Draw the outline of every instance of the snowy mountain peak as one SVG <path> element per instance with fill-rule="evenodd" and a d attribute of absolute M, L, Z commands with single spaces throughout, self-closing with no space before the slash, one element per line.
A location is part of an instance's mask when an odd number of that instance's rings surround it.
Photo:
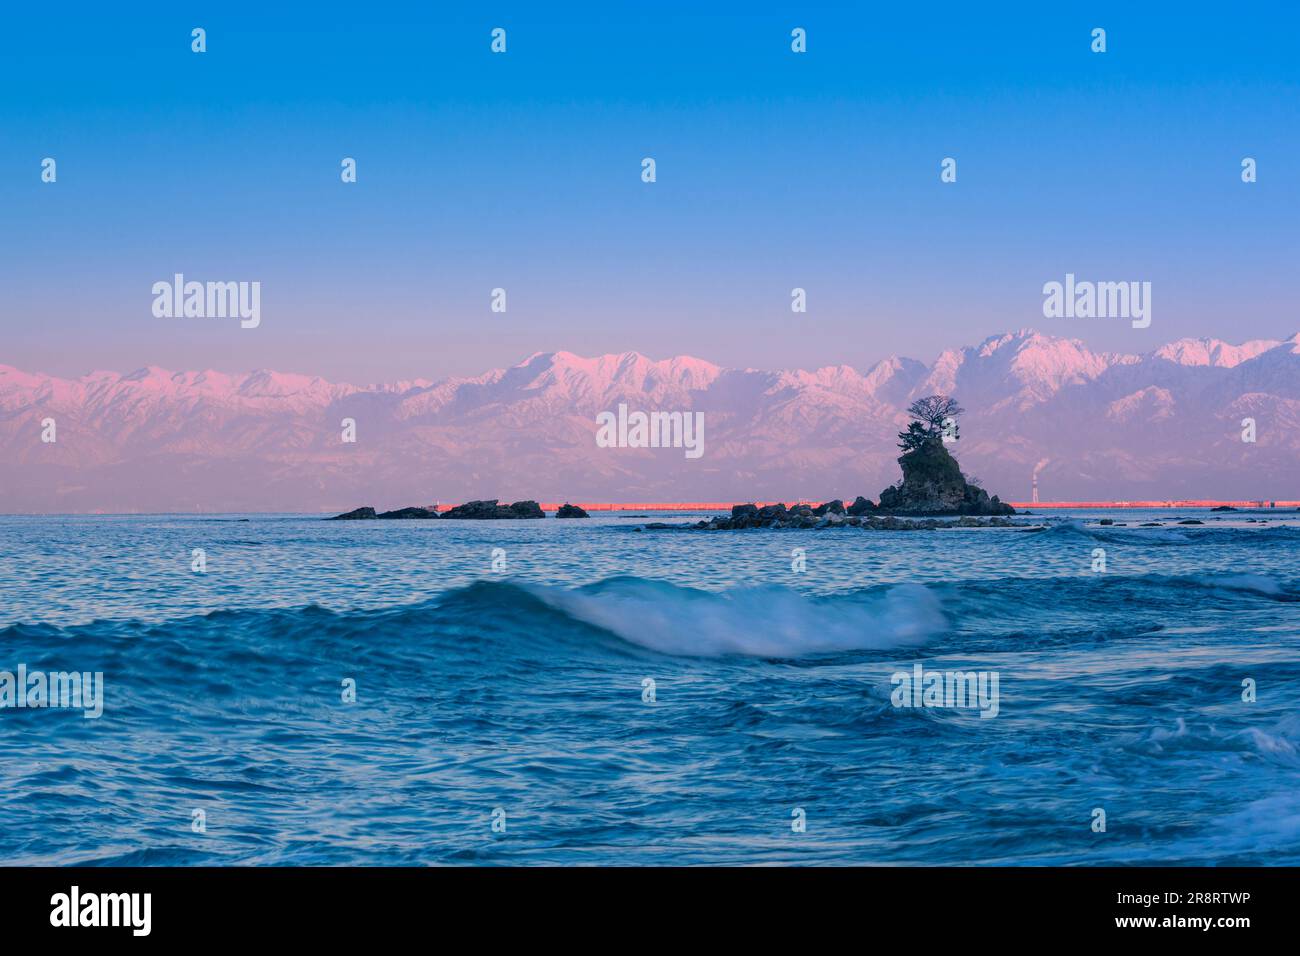
<path fill-rule="evenodd" d="M 1236 346 L 1215 338 L 1184 338 L 1163 346 L 1152 353 L 1155 357 L 1186 366 L 1207 366 L 1232 368 L 1278 346 L 1280 342 L 1273 340 L 1251 340 Z"/>
<path fill-rule="evenodd" d="M 0 367 L 0 511 L 152 510 L 343 510 L 364 502 L 389 507 L 430 500 L 481 497 L 596 500 L 716 500 L 873 494 L 897 477 L 895 437 L 910 400 L 940 391 L 962 403 L 960 461 L 993 492 L 1022 501 L 1035 463 L 1042 463 L 1040 484 L 1055 497 L 1297 497 L 1293 476 L 1300 472 L 1300 337 L 1230 344 L 1216 339 L 1182 339 L 1141 356 L 1093 352 L 1081 341 L 1023 329 L 943 352 L 932 364 L 890 356 L 863 373 L 843 362 L 808 371 L 728 369 L 688 354 L 656 360 L 634 351 L 587 357 L 564 351 L 535 353 L 514 366 L 434 383 L 418 380 L 360 387 L 308 375 L 263 369 L 241 374 L 207 370 L 174 372 L 150 365 L 127 374 L 95 372 L 72 380 Z M 625 402 L 640 410 L 703 410 L 706 452 L 700 464 L 638 450 L 598 448 L 594 441 L 595 415 Z M 1240 442 L 1240 421 L 1246 414 L 1257 419 L 1259 439 L 1253 446 Z M 41 443 L 41 421 L 58 420 L 58 445 Z M 339 421 L 356 420 L 357 443 L 340 443 Z"/>

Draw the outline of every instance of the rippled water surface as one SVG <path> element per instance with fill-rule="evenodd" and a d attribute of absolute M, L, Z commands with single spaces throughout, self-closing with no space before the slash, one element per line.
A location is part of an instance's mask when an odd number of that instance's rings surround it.
<path fill-rule="evenodd" d="M 1161 511 L 1078 514 L 1049 520 L 1048 530 L 643 532 L 644 515 L 522 522 L 325 522 L 314 516 L 0 517 L 0 670 L 103 672 L 103 717 L 62 709 L 0 708 L 0 863 L 584 864 L 589 863 L 1300 863 L 1300 531 L 1293 516 Z M 997 717 L 969 709 L 893 706 L 891 675 L 923 669 L 997 672 Z M 206 572 L 191 571 L 194 549 L 206 552 Z M 344 680 L 356 681 L 356 703 L 341 700 Z M 806 572 L 792 571 L 795 548 L 805 549 Z M 1105 809 L 1106 832 L 1093 832 L 1094 809 Z M 794 809 L 805 811 L 806 832 L 791 830 Z M 193 832 L 194 810 L 204 810 L 207 832 Z M 1257 701 L 1242 701 L 1245 679 L 1256 684 Z M 506 831 L 491 828 L 500 807 Z"/>

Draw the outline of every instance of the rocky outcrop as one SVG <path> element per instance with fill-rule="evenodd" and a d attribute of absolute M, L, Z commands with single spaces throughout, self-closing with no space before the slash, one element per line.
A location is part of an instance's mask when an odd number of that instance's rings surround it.
<path fill-rule="evenodd" d="M 903 471 L 903 480 L 882 492 L 878 506 L 860 495 L 846 508 L 842 500 L 836 499 L 816 505 L 801 502 L 788 507 L 780 503 L 760 507 L 753 503 L 733 505 L 730 517 L 721 516 L 691 525 L 651 523 L 645 529 L 690 528 L 709 530 L 734 530 L 756 528 L 793 529 L 855 527 L 871 530 L 927 530 L 952 527 L 1008 527 L 1014 524 L 1003 517 L 1016 514 L 1013 508 L 968 481 L 939 438 L 928 440 L 898 459 Z M 941 522 L 934 519 L 940 516 L 961 516 L 957 522 Z M 908 515 L 922 517 L 922 521 L 908 521 L 901 517 Z M 989 520 L 981 521 L 977 516 L 987 516 Z"/>
<path fill-rule="evenodd" d="M 960 526 L 1004 526 L 997 523 L 965 525 L 966 517 L 985 516 L 996 518 L 1015 514 L 1014 509 L 966 479 L 957 463 L 939 438 L 932 438 L 898 458 L 904 476 L 899 483 L 884 490 L 877 505 L 860 495 L 847 508 L 842 500 L 835 499 L 817 504 L 808 503 L 759 505 L 751 503 L 733 505 L 730 517 L 721 516 L 691 525 L 655 523 L 644 526 L 649 529 L 684 527 L 715 529 L 861 527 L 870 529 L 905 530 Z M 545 518 L 545 514 L 536 501 L 527 500 L 504 505 L 493 499 L 471 501 L 448 510 L 441 518 L 477 520 Z M 412 507 L 376 514 L 373 508 L 363 507 L 339 516 L 333 520 L 438 518 L 436 509 Z M 963 516 L 961 524 L 901 522 L 898 516 Z M 567 502 L 557 510 L 557 518 L 588 518 L 586 510 Z"/>
<path fill-rule="evenodd" d="M 781 509 L 764 516 L 766 509 L 758 509 L 752 505 L 741 505 L 734 507 L 754 510 L 735 513 L 730 517 L 720 516 L 690 524 L 678 524 L 659 522 L 649 523 L 636 530 L 738 530 L 754 528 L 769 528 L 795 530 L 833 528 L 845 529 L 852 528 L 869 531 L 924 531 L 953 528 L 999 528 L 1020 527 L 1017 523 L 1004 516 L 977 517 L 965 516 L 951 520 L 932 518 L 909 519 L 891 515 L 874 515 L 863 517 L 831 513 L 821 518 L 779 506 L 768 506 Z"/>
<path fill-rule="evenodd" d="M 544 518 L 545 514 L 536 501 L 521 501 L 506 505 L 499 504 L 497 499 L 473 501 L 452 508 L 443 515 L 443 519 L 460 519 L 479 520 Z"/>
<path fill-rule="evenodd" d="M 366 520 L 375 519 L 377 516 L 374 508 L 366 506 L 358 508 L 346 513 L 334 516 L 328 520 Z"/>
<path fill-rule="evenodd" d="M 413 506 L 380 513 L 377 517 L 381 519 L 399 520 L 406 519 L 438 519 L 438 512 L 433 508 Z"/>
<path fill-rule="evenodd" d="M 471 501 L 453 508 L 440 517 L 447 519 L 535 519 L 544 518 L 545 514 L 536 501 L 521 501 L 506 505 L 500 505 L 496 499 L 482 501 Z M 376 514 L 373 507 L 363 507 L 347 513 L 335 516 L 326 520 L 357 520 L 374 519 L 389 520 L 438 519 L 440 515 L 435 508 L 414 506 L 384 512 Z M 565 517 L 588 517 L 583 511 L 580 515 L 570 514 Z"/>
<path fill-rule="evenodd" d="M 880 512 L 913 515 L 1007 515 L 1015 513 L 1013 508 L 965 479 L 955 458 L 948 452 L 941 439 L 932 437 L 898 459 L 903 472 L 903 480 L 881 492 L 878 508 Z"/>

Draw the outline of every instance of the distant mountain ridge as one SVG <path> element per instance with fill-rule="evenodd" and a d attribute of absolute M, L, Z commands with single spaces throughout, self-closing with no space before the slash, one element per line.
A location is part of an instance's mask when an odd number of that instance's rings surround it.
<path fill-rule="evenodd" d="M 1219 497 L 1224 498 L 1300 498 L 1300 337 L 1232 344 L 1215 339 L 1181 339 L 1141 355 L 1094 352 L 1081 342 L 1021 329 L 942 353 L 931 363 L 889 356 L 863 372 L 845 365 L 785 371 L 728 368 L 686 355 L 656 361 L 634 352 L 585 358 L 570 352 L 535 353 L 513 367 L 436 382 L 419 380 L 364 387 L 264 369 L 243 375 L 146 367 L 126 375 L 101 370 L 70 380 L 0 366 L 0 512 L 160 511 L 338 511 L 369 503 L 382 508 L 475 498 L 608 501 L 828 498 L 872 494 L 898 477 L 896 437 L 910 399 L 937 392 L 955 395 L 966 409 L 955 451 L 965 472 L 1008 501 L 1028 498 L 1030 474 L 1040 462 L 1040 494 L 1046 499 Z M 704 457 L 689 461 L 674 449 L 597 448 L 595 415 L 623 404 L 645 411 L 703 411 Z M 356 419 L 357 443 L 341 442 L 342 419 Z M 1257 442 L 1241 442 L 1241 420 L 1256 420 Z M 41 442 L 42 420 L 56 420 L 57 442 Z"/>

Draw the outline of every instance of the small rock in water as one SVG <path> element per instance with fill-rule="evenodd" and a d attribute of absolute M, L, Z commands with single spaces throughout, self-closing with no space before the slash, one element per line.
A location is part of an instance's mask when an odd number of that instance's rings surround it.
<path fill-rule="evenodd" d="M 381 519 L 436 519 L 438 515 L 436 509 L 416 506 L 398 509 L 381 513 L 377 517 Z"/>
<path fill-rule="evenodd" d="M 866 515 L 874 511 L 875 507 L 874 503 L 860 495 L 855 498 L 852 505 L 848 506 L 847 513 L 852 516 L 861 516 Z"/>
<path fill-rule="evenodd" d="M 499 505 L 497 499 L 471 501 L 453 508 L 443 515 L 443 519 L 491 520 L 496 519 L 544 519 L 545 515 L 536 501 L 521 501 L 508 505 Z"/>

